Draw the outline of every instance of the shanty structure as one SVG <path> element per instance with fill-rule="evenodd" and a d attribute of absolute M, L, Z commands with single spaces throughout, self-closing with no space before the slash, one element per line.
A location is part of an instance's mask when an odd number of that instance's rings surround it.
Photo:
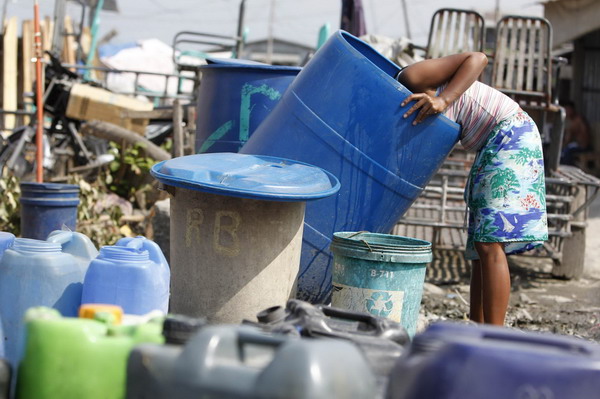
<path fill-rule="evenodd" d="M 555 49 L 573 42 L 573 51 L 571 57 L 571 66 L 566 77 L 570 78 L 569 93 L 563 93 L 573 100 L 578 111 L 585 116 L 591 126 L 594 151 L 590 159 L 595 161 L 594 169 L 599 170 L 600 148 L 600 113 L 598 109 L 600 102 L 600 43 L 600 0 L 552 0 L 544 2 L 544 16 L 549 20 L 553 27 L 553 42 Z"/>

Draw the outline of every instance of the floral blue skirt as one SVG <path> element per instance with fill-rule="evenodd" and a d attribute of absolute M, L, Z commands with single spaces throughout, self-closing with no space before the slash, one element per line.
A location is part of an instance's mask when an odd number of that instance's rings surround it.
<path fill-rule="evenodd" d="M 537 127 L 534 122 L 525 112 L 522 111 L 499 123 L 492 131 L 484 146 L 479 150 L 469 175 L 469 179 L 465 192 L 465 197 L 469 210 L 468 238 L 465 257 L 471 260 L 479 258 L 474 246 L 474 242 L 503 242 L 506 255 L 528 251 L 540 245 L 548 239 L 543 158 L 541 140 Z"/>

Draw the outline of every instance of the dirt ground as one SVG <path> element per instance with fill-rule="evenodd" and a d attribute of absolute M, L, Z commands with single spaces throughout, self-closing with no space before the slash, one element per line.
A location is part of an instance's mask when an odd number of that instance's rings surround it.
<path fill-rule="evenodd" d="M 550 259 L 521 256 L 509 257 L 511 274 L 512 290 L 506 325 L 526 330 L 550 332 L 579 337 L 600 343 L 600 195 L 590 207 L 586 235 L 585 270 L 583 278 L 576 280 L 563 280 L 554 278 L 551 274 L 552 263 Z M 439 320 L 464 320 L 468 318 L 469 282 L 469 268 L 460 253 L 441 254 L 446 260 L 432 265 L 432 269 L 428 271 L 423 294 L 418 330 L 424 329 L 429 323 Z"/>

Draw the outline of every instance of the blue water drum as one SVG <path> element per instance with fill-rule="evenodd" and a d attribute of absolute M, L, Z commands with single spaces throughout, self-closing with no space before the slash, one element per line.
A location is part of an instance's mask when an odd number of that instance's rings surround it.
<path fill-rule="evenodd" d="M 41 240 L 45 240 L 50 232 L 61 229 L 65 226 L 71 230 L 75 230 L 77 217 L 77 207 L 79 203 L 79 186 L 71 184 L 43 183 L 26 182 L 20 184 L 21 192 L 20 202 L 21 206 L 21 236 L 24 238 L 31 238 Z"/>
<path fill-rule="evenodd" d="M 208 64 L 200 67 L 202 75 L 201 85 L 198 90 L 196 141 L 196 153 L 217 152 L 238 152 L 251 135 L 275 106 L 301 69 L 300 67 L 276 66 L 245 60 L 208 58 Z"/>
<path fill-rule="evenodd" d="M 2 323 L 6 357 L 12 365 L 16 365 L 21 356 L 24 330 L 23 316 L 28 308 L 36 306 L 44 306 L 56 308 L 64 316 L 76 317 L 81 303 L 81 292 L 85 271 L 81 261 L 69 253 L 63 251 L 60 243 L 23 238 L 16 238 L 12 247 L 6 250 L 0 262 L 0 316 Z"/>
<path fill-rule="evenodd" d="M 14 241 L 15 237 L 12 233 L 4 232 L 0 232 L 0 260 L 5 250 L 11 247 Z"/>
<path fill-rule="evenodd" d="M 503 327 L 444 322 L 432 324 L 425 332 L 418 334 L 395 366 L 389 379 L 386 398 L 403 399 L 432 398 L 441 399 L 459 398 L 463 399 L 546 398 L 584 399 L 597 397 L 600 390 L 600 345 L 577 338 L 546 333 L 528 332 Z"/>
<path fill-rule="evenodd" d="M 276 107 L 258 128 L 240 152 L 248 154 L 279 156 L 310 163 L 328 170 L 338 177 L 342 186 L 337 195 L 307 205 L 298 298 L 314 302 L 327 301 L 330 296 L 332 257 L 329 248 L 334 231 L 368 231 L 387 234 L 419 195 L 459 139 L 460 126 L 441 115 L 430 117 L 416 126 L 411 125 L 415 116 L 406 119 L 402 116 L 412 104 L 401 107 L 401 101 L 411 93 L 393 78 L 400 69 L 366 43 L 343 31 L 337 31 L 306 65 L 288 89 Z"/>
<path fill-rule="evenodd" d="M 82 303 L 96 303 L 111 304 L 121 306 L 126 314 L 143 315 L 157 309 L 167 314 L 169 298 L 170 273 L 169 266 L 158 244 L 141 236 L 134 238 L 123 238 L 114 245 L 101 247 L 99 256 L 91 262 L 84 281 L 82 297 Z"/>

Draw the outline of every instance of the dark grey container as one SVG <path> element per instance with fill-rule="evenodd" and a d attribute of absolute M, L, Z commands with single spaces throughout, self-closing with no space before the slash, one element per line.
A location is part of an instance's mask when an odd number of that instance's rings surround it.
<path fill-rule="evenodd" d="M 11 368 L 8 362 L 3 359 L 0 359 L 0 399 L 7 399 L 10 397 L 9 395 L 11 379 Z"/>
<path fill-rule="evenodd" d="M 375 378 L 363 356 L 356 346 L 343 340 L 316 339 L 312 340 L 296 339 L 283 335 L 267 335 L 258 329 L 250 326 L 219 325 L 202 328 L 184 346 L 143 344 L 135 348 L 129 358 L 127 373 L 127 398 L 162 398 L 245 399 L 250 398 L 263 399 L 320 399 L 341 398 L 372 399 L 376 386 Z"/>
<path fill-rule="evenodd" d="M 401 324 L 386 318 L 373 315 L 369 313 L 352 311 L 324 305 L 315 305 L 299 300 L 292 299 L 288 301 L 285 308 L 280 306 L 269 308 L 257 314 L 257 322 L 245 321 L 246 324 L 253 324 L 267 332 L 314 338 L 321 338 L 325 337 L 350 341 L 358 347 L 364 355 L 377 378 L 378 398 L 383 396 L 391 371 L 398 359 L 404 351 L 404 347 L 411 341 L 406 329 Z"/>

